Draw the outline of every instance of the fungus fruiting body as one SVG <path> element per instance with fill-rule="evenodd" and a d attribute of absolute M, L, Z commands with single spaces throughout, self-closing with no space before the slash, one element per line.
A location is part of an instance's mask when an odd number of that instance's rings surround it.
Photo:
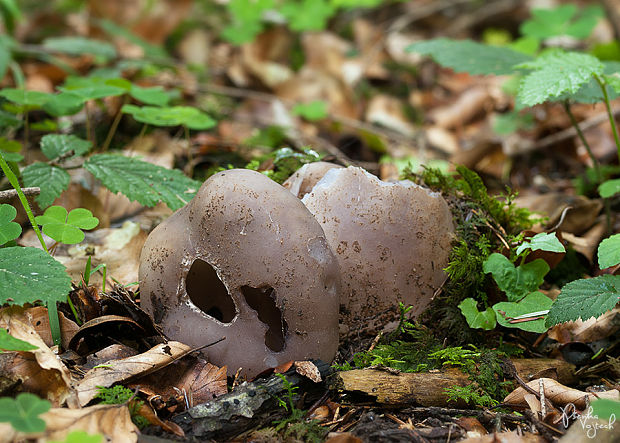
<path fill-rule="evenodd" d="M 346 333 L 382 324 L 394 317 L 393 312 L 400 302 L 413 306 L 412 314 L 417 315 L 425 309 L 445 278 L 444 269 L 448 262 L 454 228 L 450 209 L 442 196 L 409 181 L 386 183 L 361 168 L 349 167 L 345 169 L 330 169 L 302 201 L 321 225 L 329 243 L 339 262 L 342 285 L 340 301 L 341 321 Z"/>
<path fill-rule="evenodd" d="M 342 166 L 333 163 L 320 161 L 306 164 L 301 167 L 288 178 L 282 185 L 299 198 L 303 198 L 322 178 L 329 170 L 336 168 L 342 168 Z"/>
<path fill-rule="evenodd" d="M 301 202 L 291 193 L 262 174 L 248 170 L 228 170 L 215 175 L 205 182 L 193 200 L 162 223 L 149 235 L 141 255 L 140 277 L 142 305 L 162 327 L 167 336 L 195 347 L 203 346 L 226 336 L 224 341 L 206 349 L 205 353 L 213 364 L 227 365 L 230 373 L 242 368 L 242 373 L 249 377 L 288 361 L 316 358 L 331 362 L 338 347 L 338 306 L 339 274 L 337 261 L 329 247 L 320 225 Z"/>

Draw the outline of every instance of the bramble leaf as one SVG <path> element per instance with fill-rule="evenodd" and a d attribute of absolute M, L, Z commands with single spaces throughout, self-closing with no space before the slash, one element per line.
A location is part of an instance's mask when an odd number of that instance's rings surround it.
<path fill-rule="evenodd" d="M 523 264 L 517 267 L 504 256 L 498 253 L 492 253 L 483 264 L 483 269 L 485 273 L 491 273 L 499 288 L 505 292 L 509 301 L 517 301 L 526 295 L 538 289 L 542 283 L 545 275 L 549 272 L 549 266 L 543 259 L 536 259 L 531 262 Z"/>
<path fill-rule="evenodd" d="M 53 160 L 70 152 L 73 151 L 73 157 L 79 156 L 87 153 L 92 146 L 92 142 L 85 140 L 73 135 L 55 134 L 49 134 L 42 137 L 40 147 L 43 153 L 48 159 Z"/>
<path fill-rule="evenodd" d="M 476 301 L 472 298 L 465 298 L 458 306 L 466 320 L 470 328 L 489 330 L 495 329 L 496 323 L 496 317 L 495 313 L 491 307 L 487 307 L 485 311 L 480 311 L 478 310 Z"/>
<path fill-rule="evenodd" d="M 592 317 L 599 317 L 607 311 L 613 309 L 618 302 L 620 295 L 620 276 L 612 275 L 603 275 L 595 278 L 577 280 L 567 284 L 562 288 L 561 292 L 552 307 L 546 320 L 546 326 L 550 327 L 560 323 L 581 319 L 585 321 Z"/>
<path fill-rule="evenodd" d="M 415 52 L 432 57 L 440 65 L 451 68 L 456 72 L 465 72 L 475 75 L 485 75 L 490 74 L 505 75 L 515 73 L 514 65 L 532 60 L 531 56 L 516 51 L 509 48 L 486 45 L 469 40 L 460 41 L 442 38 L 414 43 L 406 48 L 406 52 Z"/>
<path fill-rule="evenodd" d="M 297 104 L 292 108 L 292 113 L 301 117 L 309 121 L 315 121 L 323 119 L 327 116 L 327 103 L 320 100 L 302 104 Z"/>
<path fill-rule="evenodd" d="M 9 302 L 16 305 L 22 305 L 26 303 L 32 303 L 40 300 L 46 304 L 65 301 L 68 293 L 71 289 L 71 280 L 64 266 L 43 250 L 30 247 L 9 247 L 0 249 L 0 305 Z"/>
<path fill-rule="evenodd" d="M 183 206 L 193 198 L 201 183 L 185 176 L 181 171 L 167 169 L 138 159 L 112 154 L 96 154 L 87 159 L 83 166 L 105 185 L 110 190 L 115 193 L 121 192 L 131 200 L 136 201 L 146 206 L 153 206 L 162 201 L 168 205 L 172 210 L 176 210 Z"/>
<path fill-rule="evenodd" d="M 547 329 L 544 318 L 526 321 L 522 321 L 515 323 L 510 323 L 509 318 L 517 317 L 526 314 L 538 312 L 543 312 L 549 310 L 553 304 L 553 300 L 540 292 L 536 291 L 530 293 L 518 302 L 504 302 L 496 303 L 493 307 L 497 318 L 497 322 L 502 326 L 512 328 L 516 328 L 531 332 L 544 333 Z"/>
<path fill-rule="evenodd" d="M 605 269 L 620 264 L 620 234 L 615 234 L 603 240 L 600 244 L 598 248 L 598 262 L 600 269 Z"/>
<path fill-rule="evenodd" d="M 555 252 L 559 253 L 566 252 L 565 248 L 556 236 L 554 232 L 548 233 L 543 233 L 536 234 L 536 235 L 530 239 L 525 241 L 517 248 L 516 253 L 519 255 L 527 249 L 531 249 L 532 251 L 541 250 L 549 252 Z"/>
<path fill-rule="evenodd" d="M 12 205 L 6 204 L 0 204 L 0 245 L 3 245 L 12 240 L 14 240 L 21 235 L 22 229 L 20 225 L 13 221 L 17 214 L 17 210 Z"/>
<path fill-rule="evenodd" d="M 587 54 L 554 50 L 543 54 L 533 61 L 516 65 L 517 68 L 532 69 L 531 73 L 527 74 L 520 84 L 516 100 L 527 106 L 532 106 L 546 101 L 565 93 L 574 94 L 584 85 L 588 83 L 594 76 L 602 74 L 604 66 L 597 58 Z"/>
<path fill-rule="evenodd" d="M 105 60 L 109 60 L 115 58 L 117 54 L 115 47 L 111 44 L 104 41 L 75 36 L 61 37 L 48 38 L 43 41 L 43 47 L 48 50 L 62 53 L 70 55 L 76 55 L 90 54 Z"/>
<path fill-rule="evenodd" d="M 28 351 L 38 349 L 38 347 L 29 343 L 25 341 L 14 337 L 10 335 L 6 329 L 0 327 L 0 353 L 3 351 Z"/>
<path fill-rule="evenodd" d="M 15 398 L 4 397 L 0 398 L 0 422 L 9 422 L 15 430 L 26 433 L 32 433 L 45 431 L 46 426 L 45 421 L 38 416 L 50 410 L 52 404 L 47 400 L 42 399 L 31 393 L 21 393 Z"/>
<path fill-rule="evenodd" d="M 82 208 L 76 208 L 67 214 L 67 210 L 61 206 L 50 206 L 42 216 L 35 217 L 36 222 L 43 226 L 43 232 L 56 241 L 66 244 L 75 244 L 81 242 L 84 238 L 83 228 L 87 230 L 92 229 L 98 225 L 99 221 L 89 210 Z"/>
<path fill-rule="evenodd" d="M 41 162 L 37 162 L 30 165 L 22 170 L 22 175 L 25 187 L 41 187 L 41 192 L 35 199 L 41 208 L 45 208 L 52 204 L 55 199 L 68 187 L 70 180 L 69 174 L 64 169 Z"/>
<path fill-rule="evenodd" d="M 148 106 L 140 107 L 133 105 L 124 105 L 122 109 L 123 113 L 131 114 L 137 121 L 156 126 L 175 126 L 184 125 L 191 129 L 204 130 L 211 128 L 216 124 L 214 120 L 206 114 L 198 109 L 193 107 L 184 106 L 162 107 L 158 107 Z"/>

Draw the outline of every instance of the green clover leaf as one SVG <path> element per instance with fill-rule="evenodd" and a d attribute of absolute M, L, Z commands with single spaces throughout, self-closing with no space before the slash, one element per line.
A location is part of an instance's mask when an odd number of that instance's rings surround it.
<path fill-rule="evenodd" d="M 0 244 L 3 245 L 10 241 L 14 240 L 21 235 L 22 229 L 20 225 L 12 220 L 14 219 L 17 214 L 16 209 L 12 205 L 6 204 L 0 204 Z"/>
<path fill-rule="evenodd" d="M 75 209 L 68 213 L 66 209 L 60 206 L 51 206 L 45 211 L 44 215 L 34 218 L 38 224 L 42 225 L 44 233 L 56 241 L 66 244 L 75 244 L 81 242 L 85 236 L 81 229 L 91 230 L 98 225 L 99 221 L 89 210 L 82 208 Z"/>

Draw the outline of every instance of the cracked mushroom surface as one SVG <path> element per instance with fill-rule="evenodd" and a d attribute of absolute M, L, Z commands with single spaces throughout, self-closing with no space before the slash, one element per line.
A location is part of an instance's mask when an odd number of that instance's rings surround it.
<path fill-rule="evenodd" d="M 195 347 L 204 346 L 225 336 L 226 340 L 203 350 L 213 364 L 228 366 L 229 375 L 241 367 L 243 374 L 249 377 L 288 361 L 316 358 L 331 362 L 338 347 L 338 311 L 339 273 L 337 261 L 329 247 L 320 225 L 299 199 L 283 187 L 258 172 L 238 169 L 221 172 L 208 179 L 202 186 L 193 200 L 162 223 L 149 236 L 141 253 L 140 278 L 142 307 L 153 316 L 168 337 Z"/>
<path fill-rule="evenodd" d="M 341 332 L 346 335 L 384 325 L 395 318 L 399 301 L 413 306 L 412 315 L 418 315 L 429 305 L 434 293 L 445 280 L 444 269 L 448 263 L 454 229 L 451 212 L 442 196 L 407 180 L 388 184 L 357 166 L 340 169 L 331 169 L 302 201 L 322 226 L 328 241 L 339 262 L 342 285 L 340 303 Z"/>
<path fill-rule="evenodd" d="M 282 185 L 299 198 L 302 198 L 311 191 L 313 187 L 317 184 L 328 171 L 335 168 L 341 168 L 343 167 L 334 163 L 320 161 L 306 164 L 301 167 L 288 178 Z"/>

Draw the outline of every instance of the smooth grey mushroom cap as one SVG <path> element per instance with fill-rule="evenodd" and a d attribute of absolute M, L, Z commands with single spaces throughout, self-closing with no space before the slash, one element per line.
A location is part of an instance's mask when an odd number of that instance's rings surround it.
<path fill-rule="evenodd" d="M 291 193 L 262 174 L 248 170 L 229 170 L 214 175 L 204 183 L 193 200 L 162 223 L 149 235 L 141 255 L 140 277 L 142 306 L 163 328 L 168 337 L 195 347 L 203 346 L 225 336 L 226 340 L 203 351 L 213 364 L 227 366 L 231 374 L 242 366 L 244 375 L 249 377 L 288 361 L 319 358 L 327 362 L 332 361 L 338 346 L 338 308 L 339 274 L 337 262 L 318 223 L 302 203 Z"/>
<path fill-rule="evenodd" d="M 323 228 L 328 241 L 338 260 L 341 272 L 341 321 L 350 331 L 363 329 L 373 324 L 385 324 L 393 315 L 383 316 L 387 311 L 397 312 L 398 301 L 413 306 L 412 315 L 418 315 L 429 305 L 434 293 L 445 280 L 444 269 L 448 263 L 454 229 L 451 211 L 441 195 L 408 181 L 387 183 L 357 166 L 344 169 L 331 169 L 302 200 Z"/>
<path fill-rule="evenodd" d="M 282 185 L 299 198 L 303 198 L 322 178 L 328 171 L 334 168 L 341 168 L 343 167 L 334 163 L 320 161 L 306 164 L 301 167 L 288 178 Z"/>

